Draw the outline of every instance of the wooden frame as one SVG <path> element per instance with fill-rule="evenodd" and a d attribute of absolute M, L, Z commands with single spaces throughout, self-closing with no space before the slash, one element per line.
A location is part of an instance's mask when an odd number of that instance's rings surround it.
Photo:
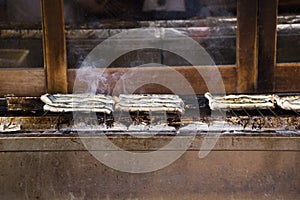
<path fill-rule="evenodd" d="M 238 92 L 242 93 L 254 91 L 257 89 L 257 78 L 258 68 L 257 64 L 258 60 L 258 22 L 257 18 L 258 6 L 258 1 L 256 0 L 251 1 L 247 0 L 238 0 L 237 3 L 237 58 L 238 78 L 237 82 Z"/>
<path fill-rule="evenodd" d="M 299 93 L 300 91 L 300 63 L 282 63 L 280 64 L 276 64 L 275 69 L 275 91 L 278 92 L 295 92 Z"/>
<path fill-rule="evenodd" d="M 0 96 L 4 96 L 9 94 L 13 94 L 19 96 L 39 96 L 47 91 L 45 91 L 46 85 L 45 74 L 43 69 L 1 69 L 0 72 Z"/>
<path fill-rule="evenodd" d="M 256 0 L 252 1 L 242 0 L 237 0 L 237 6 L 238 12 L 237 19 L 238 23 L 237 40 L 237 66 L 218 66 L 222 75 L 227 93 L 286 92 L 300 92 L 300 87 L 299 81 L 300 67 L 300 63 L 276 64 L 276 28 L 278 1 L 268 0 Z M 0 96 L 12 93 L 19 96 L 38 96 L 46 92 L 55 93 L 59 93 L 72 92 L 73 86 L 76 76 L 76 70 L 70 69 L 67 70 L 66 59 L 66 42 L 64 30 L 63 9 L 63 0 L 41 0 L 43 15 L 44 54 L 45 58 L 45 72 L 41 69 L 0 69 Z M 174 66 L 174 68 L 184 75 L 191 84 L 197 94 L 201 94 L 206 92 L 205 82 L 199 77 L 195 77 L 194 69 L 191 67 L 178 67 Z M 106 72 L 108 76 L 115 74 L 119 77 L 126 72 L 127 68 L 110 69 Z M 146 86 L 147 92 L 156 93 L 162 93 L 166 91 L 161 88 L 155 89 L 156 87 Z M 201 66 L 202 71 L 208 68 L 204 66 Z M 110 84 L 115 84 L 113 80 Z"/>
<path fill-rule="evenodd" d="M 162 74 L 168 74 L 169 70 L 175 70 L 183 76 L 190 84 L 196 94 L 202 94 L 208 91 L 207 87 L 205 82 L 199 73 L 200 69 L 204 73 L 212 68 L 212 66 L 184 66 L 178 67 L 174 66 L 169 68 L 153 67 L 142 68 L 139 72 L 140 73 L 150 74 L 154 71 L 158 71 Z M 98 88 L 101 88 L 101 92 L 107 93 L 109 94 L 114 87 L 117 81 L 127 72 L 131 70 L 130 68 L 112 68 L 104 69 L 98 68 L 93 70 L 90 72 L 94 74 L 99 73 L 103 73 L 103 76 L 107 78 L 108 82 L 104 84 L 98 83 Z M 230 93 L 235 93 L 236 73 L 236 68 L 233 64 L 228 66 L 219 66 L 217 67 L 222 77 L 225 90 Z M 168 88 L 155 84 L 151 84 L 141 87 L 142 91 L 147 91 L 147 93 L 156 93 L 158 94 L 169 93 L 171 92 Z M 72 93 L 77 70 L 73 69 L 68 69 L 68 78 L 69 92 Z M 164 78 L 169 84 L 168 86 L 171 88 L 176 88 L 180 83 L 176 80 L 170 76 L 164 76 Z M 185 91 L 181 91 L 181 94 L 189 94 Z"/>
<path fill-rule="evenodd" d="M 46 88 L 47 92 L 52 93 L 67 93 L 67 82 L 66 45 L 65 33 L 64 22 L 64 17 L 63 0 L 41 0 L 41 4 L 43 17 L 43 31 L 44 53 L 44 58 L 46 77 Z"/>
<path fill-rule="evenodd" d="M 274 76 L 276 61 L 276 54 L 277 32 L 277 20 L 278 0 L 259 0 L 259 11 L 258 15 L 259 27 L 259 44 L 258 75 L 257 86 L 258 92 L 275 92 L 275 81 Z"/>

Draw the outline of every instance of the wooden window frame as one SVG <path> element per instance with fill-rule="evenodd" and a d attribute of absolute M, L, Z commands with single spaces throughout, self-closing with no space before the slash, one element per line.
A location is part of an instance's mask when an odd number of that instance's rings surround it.
<path fill-rule="evenodd" d="M 251 1 L 245 0 L 237 0 L 237 60 L 236 65 L 222 66 L 217 66 L 223 78 L 225 88 L 227 93 L 255 93 L 262 92 L 266 93 L 279 92 L 300 92 L 300 76 L 300 63 L 276 63 L 277 19 L 278 0 L 255 0 Z M 64 21 L 63 0 L 41 0 L 43 21 L 44 65 L 44 69 L 0 69 L 0 96 L 13 93 L 18 96 L 38 96 L 46 92 L 53 93 L 72 93 L 73 89 L 73 85 L 76 77 L 76 69 L 67 69 L 66 46 L 66 41 Z M 181 67 L 174 66 L 173 68 L 183 74 L 191 84 L 197 94 L 203 94 L 206 90 L 205 83 L 201 77 L 195 77 L 195 68 L 202 70 L 208 70 L 211 66 Z M 116 75 L 120 76 L 129 70 L 126 68 L 115 68 L 104 71 L 109 76 Z M 148 87 L 146 92 L 155 93 L 162 93 L 166 92 L 162 88 Z M 164 70 L 164 68 L 159 69 L 155 68 L 149 69 L 146 70 Z M 110 84 L 116 84 L 110 80 Z"/>

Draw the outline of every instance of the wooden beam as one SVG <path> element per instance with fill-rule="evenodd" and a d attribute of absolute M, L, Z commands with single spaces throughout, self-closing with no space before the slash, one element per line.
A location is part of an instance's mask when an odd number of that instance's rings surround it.
<path fill-rule="evenodd" d="M 237 55 L 238 77 L 238 93 L 247 93 L 255 91 L 257 87 L 257 60 L 258 52 L 257 48 L 258 42 L 258 28 L 257 23 L 258 4 L 257 0 L 238 0 L 237 3 Z"/>
<path fill-rule="evenodd" d="M 67 93 L 67 76 L 66 53 L 66 45 L 64 23 L 64 17 L 63 0 L 41 0 L 43 20 L 43 31 L 44 53 L 44 62 L 46 74 L 46 82 L 47 92 L 52 93 Z"/>
<path fill-rule="evenodd" d="M 275 90 L 274 68 L 276 63 L 276 53 L 277 31 L 277 20 L 278 4 L 278 0 L 259 0 L 259 48 L 258 71 L 258 92 L 274 92 Z"/>
<path fill-rule="evenodd" d="M 13 94 L 17 96 L 39 96 L 44 93 L 45 93 L 45 77 L 44 70 L 42 69 L 29 69 L 25 68 L 23 69 L 1 69 L 0 72 L 0 97 L 2 97 L 8 94 Z"/>
<path fill-rule="evenodd" d="M 39 96 L 45 93 L 45 75 L 43 69 L 29 69 L 0 69 L 0 97 L 9 94 L 14 94 L 17 96 Z M 181 73 L 186 80 L 190 83 L 196 94 L 203 94 L 208 91 L 205 82 L 197 70 L 203 70 L 203 72 L 210 70 L 211 66 L 185 67 L 177 67 L 175 66 L 171 68 Z M 108 81 L 98 85 L 98 92 L 109 93 L 121 76 L 130 70 L 130 68 L 110 68 L 105 70 L 104 75 Z M 222 77 L 226 93 L 236 93 L 236 67 L 234 66 L 217 66 L 218 69 Z M 168 88 L 153 84 L 151 85 L 146 85 L 140 88 L 144 93 L 167 93 L 171 91 Z M 76 69 L 68 69 L 68 89 L 69 93 L 72 93 L 77 71 Z M 145 73 L 159 70 L 163 73 L 169 69 L 158 67 L 146 67 L 140 71 Z M 178 83 L 171 77 L 165 77 L 175 88 Z M 93 69 L 92 74 L 102 73 L 103 69 Z M 182 94 L 188 94 L 183 91 Z"/>
<path fill-rule="evenodd" d="M 208 91 L 207 85 L 204 80 L 199 73 L 199 69 L 204 73 L 210 71 L 212 66 L 198 66 L 194 67 L 188 66 L 182 67 L 172 67 L 171 70 L 175 70 L 180 73 L 191 86 L 196 94 L 203 94 Z M 92 70 L 88 73 L 95 75 L 100 81 L 100 77 L 96 75 L 101 73 L 101 76 L 105 77 L 105 82 L 98 81 L 98 92 L 103 93 L 110 94 L 118 81 L 123 75 L 131 70 L 131 68 L 109 68 L 105 69 L 97 68 Z M 218 70 L 222 77 L 226 93 L 236 93 L 236 66 L 232 65 L 233 66 L 218 66 Z M 148 68 L 143 68 L 137 73 L 132 73 L 132 79 L 134 82 L 134 79 L 142 74 L 151 74 L 156 71 L 158 71 L 162 74 L 167 74 L 163 77 L 165 81 L 168 82 L 168 86 L 172 88 L 179 87 L 181 83 L 174 79 L 173 75 L 168 75 L 168 71 L 170 68 L 154 67 L 146 67 Z M 137 92 L 162 94 L 165 93 L 170 93 L 170 89 L 166 87 L 156 84 L 148 84 L 141 87 Z M 73 93 L 74 85 L 76 78 L 76 73 L 79 71 L 75 69 L 68 69 L 68 89 L 69 93 Z M 188 94 L 187 90 L 182 90 L 179 94 Z M 152 79 L 155 80 L 155 77 Z"/>
<path fill-rule="evenodd" d="M 277 64 L 275 68 L 275 80 L 276 92 L 295 92 L 299 93 L 300 91 L 300 63 L 280 63 L 282 64 Z"/>
<path fill-rule="evenodd" d="M 14 94 L 17 96 L 39 96 L 45 93 L 45 75 L 43 69 L 37 69 L 27 68 L 25 69 L 0 69 L 0 97 L 9 94 Z M 275 72 L 276 92 L 300 92 L 300 63 L 282 63 L 276 65 Z M 184 75 L 184 76 L 191 84 L 197 94 L 202 94 L 208 91 L 204 82 L 200 75 L 195 75 L 195 70 L 190 67 L 172 67 L 175 69 Z M 237 79 L 235 66 L 217 66 L 222 76 L 225 88 L 227 93 L 236 93 L 236 84 Z M 129 68 L 111 68 L 105 72 L 108 78 L 113 76 L 114 78 L 108 81 L 109 85 L 102 87 L 103 91 L 107 92 L 107 87 L 113 87 L 118 79 L 125 73 L 131 69 Z M 75 69 L 68 69 L 68 89 L 69 93 L 72 93 L 77 70 Z M 144 88 L 146 88 L 145 92 L 159 93 L 166 92 L 166 88 L 152 87 L 155 85 L 149 85 Z M 209 66 L 199 66 L 198 68 L 205 70 L 209 69 Z M 94 73 L 101 71 L 101 69 L 95 69 Z M 147 70 L 156 70 L 154 67 Z M 160 70 L 164 70 L 162 67 Z M 101 85 L 97 86 L 101 88 Z"/>

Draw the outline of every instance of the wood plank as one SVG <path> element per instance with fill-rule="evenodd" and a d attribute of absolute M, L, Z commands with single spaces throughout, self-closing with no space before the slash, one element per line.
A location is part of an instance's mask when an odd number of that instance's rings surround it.
<path fill-rule="evenodd" d="M 44 51 L 44 63 L 46 71 L 46 80 L 47 92 L 52 93 L 67 93 L 67 80 L 66 49 L 66 45 L 64 23 L 64 17 L 63 0 L 41 0 L 42 7 L 43 21 L 43 29 Z"/>
<path fill-rule="evenodd" d="M 299 0 L 280 0 L 279 3 L 279 7 L 285 7 L 293 9 L 295 9 L 295 6 L 300 6 L 300 4 Z"/>
<path fill-rule="evenodd" d="M 259 0 L 259 48 L 258 71 L 258 92 L 275 92 L 274 68 L 276 63 L 276 53 L 277 33 L 276 29 L 277 25 L 278 0 Z"/>
<path fill-rule="evenodd" d="M 255 91 L 257 88 L 257 75 L 258 71 L 257 66 L 257 60 L 258 52 L 257 48 L 258 42 L 258 29 L 257 24 L 258 24 L 257 20 L 258 4 L 257 0 L 250 1 L 248 0 L 237 0 L 237 23 L 238 28 L 237 29 L 237 55 L 238 77 L 238 92 L 243 93 L 247 93 Z"/>
<path fill-rule="evenodd" d="M 194 67 L 189 66 L 185 67 L 174 67 L 168 68 L 154 67 L 150 67 L 144 68 L 138 71 L 138 73 L 132 73 L 131 79 L 133 80 L 142 74 L 151 74 L 158 70 L 162 74 L 167 74 L 163 77 L 168 84 L 169 88 L 157 84 L 148 84 L 138 88 L 137 92 L 144 93 L 156 93 L 160 94 L 165 93 L 170 93 L 170 88 L 179 87 L 181 82 L 176 79 L 171 75 L 168 75 L 168 70 L 175 70 L 180 73 L 183 77 L 191 86 L 196 94 L 202 94 L 208 91 L 207 85 L 201 76 L 198 70 L 202 71 L 204 73 L 208 72 L 211 68 L 211 66 L 200 66 Z M 101 77 L 105 77 L 105 82 L 98 81 L 98 92 L 110 94 L 113 90 L 115 88 L 116 84 L 124 74 L 129 72 L 132 69 L 128 68 L 112 68 L 104 69 L 96 68 L 98 69 L 93 69 L 88 73 L 100 79 L 100 77 L 96 75 L 102 73 Z M 222 77 L 226 93 L 236 93 L 236 66 L 217 66 L 218 69 Z M 74 69 L 68 69 L 68 89 L 69 93 L 72 93 L 74 84 L 78 70 Z M 179 94 L 189 94 L 186 90 L 182 90 Z M 156 76 L 152 78 L 155 80 Z M 217 81 L 216 84 L 220 84 Z"/>
<path fill-rule="evenodd" d="M 17 96 L 39 96 L 46 93 L 44 69 L 0 69 L 0 97 L 9 94 L 14 94 Z M 300 63 L 280 63 L 282 64 L 277 64 L 275 68 L 276 92 L 300 92 Z M 224 82 L 225 88 L 227 93 L 236 93 L 236 66 L 218 66 Z M 197 94 L 202 94 L 207 91 L 204 80 L 194 74 L 195 70 L 190 69 L 190 67 L 174 67 L 182 73 L 191 83 Z M 114 76 L 114 80 L 110 80 L 109 83 L 113 87 L 117 79 L 118 79 L 131 68 L 113 68 L 105 72 L 110 77 Z M 76 69 L 68 69 L 69 87 L 69 93 L 72 93 L 74 82 L 76 78 Z M 167 92 L 169 91 L 165 88 L 155 88 L 150 85 L 144 88 L 151 87 L 144 92 L 160 93 Z M 103 91 L 107 92 L 107 85 Z M 206 66 L 201 68 L 207 68 Z"/>
<path fill-rule="evenodd" d="M 44 70 L 42 69 L 1 69 L 0 72 L 0 97 L 4 97 L 2 96 L 9 94 L 13 94 L 17 96 L 39 96 L 44 93 L 45 93 L 46 89 L 45 82 L 45 77 Z"/>
<path fill-rule="evenodd" d="M 300 91 L 300 63 L 286 63 L 282 64 L 277 64 L 275 68 L 276 92 L 295 92 L 299 93 Z"/>

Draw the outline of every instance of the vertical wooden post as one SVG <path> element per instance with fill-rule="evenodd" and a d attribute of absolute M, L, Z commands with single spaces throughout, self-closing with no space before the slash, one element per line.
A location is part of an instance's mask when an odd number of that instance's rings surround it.
<path fill-rule="evenodd" d="M 258 44 L 258 24 L 257 20 L 258 8 L 258 0 L 238 0 L 237 3 L 237 58 L 238 76 L 237 83 L 238 89 L 237 89 L 239 93 L 247 93 L 255 91 L 257 87 L 257 75 L 258 71 L 257 66 L 258 48 L 257 50 Z"/>
<path fill-rule="evenodd" d="M 275 85 L 274 74 L 276 62 L 276 54 L 277 32 L 277 18 L 278 4 L 278 0 L 259 0 L 259 49 L 258 72 L 258 92 L 275 92 Z"/>
<path fill-rule="evenodd" d="M 67 76 L 66 53 L 66 45 L 64 23 L 64 17 L 63 0 L 41 0 L 42 11 L 43 25 L 43 31 L 44 53 L 44 63 L 46 75 L 46 82 L 47 92 L 52 93 L 67 93 Z"/>

